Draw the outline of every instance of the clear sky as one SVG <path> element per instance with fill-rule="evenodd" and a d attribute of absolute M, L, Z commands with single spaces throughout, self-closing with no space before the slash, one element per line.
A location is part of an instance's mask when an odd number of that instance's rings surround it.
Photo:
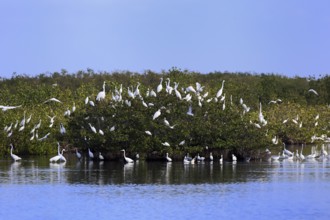
<path fill-rule="evenodd" d="M 90 68 L 96 71 L 109 71 L 126 70 L 140 72 L 151 70 L 158 72 L 175 67 L 205 73 L 216 71 L 263 73 L 272 73 L 294 77 L 323 76 L 330 73 L 330 0 L 324 0 L 128 0 L 0 0 L 0 77 L 11 77 L 13 72 L 34 76 L 43 73 L 66 70 L 70 73 Z"/>

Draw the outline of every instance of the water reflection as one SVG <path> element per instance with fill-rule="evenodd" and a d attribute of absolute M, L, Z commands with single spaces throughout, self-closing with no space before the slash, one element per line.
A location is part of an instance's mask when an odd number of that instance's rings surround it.
<path fill-rule="evenodd" d="M 330 175 L 330 171 L 329 160 L 326 158 L 301 161 L 293 160 L 289 160 L 262 162 L 224 162 L 220 165 L 219 161 L 209 162 L 200 162 L 193 164 L 187 164 L 180 162 L 152 162 L 140 161 L 136 163 L 125 164 L 121 162 L 95 161 L 70 159 L 64 163 L 49 163 L 48 159 L 43 157 L 39 158 L 35 157 L 28 160 L 24 160 L 20 162 L 12 162 L 8 160 L 4 160 L 0 161 L 0 183 L 5 184 L 24 184 L 29 183 L 36 184 L 51 183 L 56 184 L 60 183 L 79 184 L 95 184 L 99 185 L 114 184 L 192 184 L 215 183 L 232 183 L 254 181 L 260 182 L 271 181 L 304 181 L 316 181 L 322 179 L 329 179 Z"/>

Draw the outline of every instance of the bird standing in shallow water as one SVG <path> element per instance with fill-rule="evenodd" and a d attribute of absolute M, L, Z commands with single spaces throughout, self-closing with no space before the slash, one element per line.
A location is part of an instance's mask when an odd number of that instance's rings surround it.
<path fill-rule="evenodd" d="M 21 157 L 18 156 L 12 153 L 13 149 L 13 146 L 14 145 L 10 144 L 11 148 L 10 154 L 12 159 L 15 161 L 17 161 L 21 160 Z"/>
<path fill-rule="evenodd" d="M 132 159 L 128 157 L 126 157 L 125 152 L 125 150 L 124 149 L 120 150 L 123 151 L 123 155 L 126 162 L 127 163 L 133 163 L 134 162 L 133 159 Z"/>
<path fill-rule="evenodd" d="M 167 162 L 172 162 L 172 160 L 169 156 L 167 152 L 166 154 L 166 158 Z"/>

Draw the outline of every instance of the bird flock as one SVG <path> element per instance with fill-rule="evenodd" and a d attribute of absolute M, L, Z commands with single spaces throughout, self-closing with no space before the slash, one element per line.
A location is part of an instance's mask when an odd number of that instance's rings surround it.
<path fill-rule="evenodd" d="M 186 115 L 190 117 L 197 117 L 194 108 L 198 108 L 202 109 L 205 104 L 211 102 L 218 103 L 222 111 L 226 111 L 226 103 L 233 107 L 233 96 L 226 95 L 225 84 L 225 80 L 222 80 L 221 85 L 216 94 L 212 96 L 210 91 L 205 91 L 205 87 L 198 82 L 193 85 L 179 88 L 179 83 L 175 82 L 171 85 L 171 79 L 166 77 L 165 81 L 161 76 L 159 83 L 155 89 L 151 88 L 147 88 L 144 96 L 140 90 L 141 85 L 139 82 L 134 86 L 127 86 L 127 92 L 125 94 L 122 83 L 117 90 L 116 86 L 106 93 L 106 81 L 103 82 L 102 89 L 96 96 L 90 95 L 81 100 L 85 106 L 79 105 L 80 108 L 96 108 L 103 103 L 108 104 L 108 108 L 116 109 L 120 106 L 125 106 L 133 109 L 132 100 L 138 100 L 145 109 L 155 109 L 154 113 L 149 117 L 151 121 L 162 122 L 164 126 L 172 130 L 177 129 L 180 125 L 169 120 L 166 116 L 171 113 L 167 106 L 159 106 L 159 104 L 149 101 L 151 97 L 157 98 L 161 94 L 176 97 L 177 101 L 183 103 L 187 106 L 187 110 Z M 39 134 L 43 120 L 39 117 L 34 125 L 30 125 L 33 115 L 31 114 L 27 117 L 28 110 L 26 109 L 21 120 L 17 120 L 5 126 L 3 130 L 6 134 L 7 138 L 11 138 L 15 133 L 19 134 L 29 127 L 30 141 L 46 141 L 50 136 L 57 137 L 56 134 L 66 135 L 67 129 L 64 124 L 65 118 L 72 118 L 78 110 L 75 101 L 71 107 L 64 103 L 54 96 L 41 103 L 45 105 L 66 105 L 63 115 L 47 114 L 48 122 L 48 131 L 42 131 L 43 135 Z M 103 115 L 96 119 L 90 115 L 84 118 L 86 126 L 84 128 L 86 136 L 84 137 L 87 142 L 87 136 L 97 135 L 104 136 L 109 132 L 115 132 L 118 125 L 114 124 L 102 127 Z M 249 121 L 256 129 L 267 128 L 269 123 L 264 115 L 262 103 L 259 101 L 258 117 Z M 171 143 L 167 140 L 162 140 L 161 143 L 166 153 L 164 157 L 168 162 L 172 161 L 167 151 L 173 146 L 182 146 L 186 145 L 187 140 L 182 140 L 178 143 Z M 238 105 L 243 118 L 251 109 L 248 104 L 244 102 L 243 98 L 239 98 Z M 278 159 L 289 159 L 293 154 L 297 158 L 304 159 L 302 152 L 290 153 L 284 148 L 283 154 L 278 156 Z M 56 156 L 50 158 L 50 162 L 65 162 L 66 160 L 63 154 L 66 150 L 60 151 L 60 145 L 58 142 L 58 152 Z M 317 141 L 330 142 L 330 138 L 325 134 L 318 136 L 315 133 L 311 138 L 311 142 Z M 286 124 L 290 121 L 301 128 L 303 123 L 298 114 L 295 118 L 283 120 L 282 124 Z M 185 156 L 183 160 L 188 163 L 193 163 L 196 161 L 203 161 L 206 157 L 202 157 L 198 154 L 194 157 Z M 23 108 L 23 105 L 13 106 L 8 106 L 0 105 L 3 112 Z M 268 105 L 279 104 L 283 102 L 282 99 L 268 100 Z M 125 149 L 122 149 L 124 159 L 128 164 L 135 161 L 128 157 L 127 158 Z M 15 162 L 22 159 L 13 153 L 13 146 L 11 143 L 11 156 Z M 273 145 L 279 144 L 279 137 L 275 136 L 270 140 Z M 152 130 L 144 130 L 144 134 L 150 137 L 154 136 Z M 318 113 L 315 117 L 315 126 L 318 126 L 320 116 Z M 94 155 L 88 147 L 88 157 L 94 160 Z M 309 89 L 308 92 L 318 97 L 318 93 L 313 89 Z M 76 147 L 75 152 L 78 159 L 83 158 Z M 104 156 L 99 151 L 97 159 L 104 160 Z M 231 161 L 237 161 L 237 157 L 232 153 Z M 267 154 L 274 160 L 277 156 L 269 154 L 270 150 Z M 52 128 L 58 126 L 59 130 L 54 132 Z M 213 162 L 213 156 L 211 152 L 209 159 Z M 219 159 L 221 164 L 223 161 L 223 154 Z M 326 150 L 322 151 L 321 155 L 325 155 Z M 111 117 L 117 117 L 115 113 Z M 204 112 L 205 116 L 208 113 Z"/>

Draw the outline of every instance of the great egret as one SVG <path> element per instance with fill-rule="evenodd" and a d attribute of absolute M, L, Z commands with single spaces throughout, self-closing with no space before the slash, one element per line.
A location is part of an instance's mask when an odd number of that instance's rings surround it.
<path fill-rule="evenodd" d="M 198 152 L 197 159 L 199 161 L 204 161 L 205 159 L 205 157 L 201 157 Z"/>
<path fill-rule="evenodd" d="M 168 155 L 170 154 L 166 153 L 166 158 L 167 162 L 172 162 L 172 160 Z"/>
<path fill-rule="evenodd" d="M 18 161 L 22 159 L 22 158 L 12 153 L 13 149 L 13 145 L 11 144 L 10 143 L 11 149 L 10 154 L 12 159 L 15 161 Z"/>
<path fill-rule="evenodd" d="M 161 109 L 159 109 L 154 113 L 153 117 L 153 121 L 154 120 L 160 116 L 161 114 Z"/>
<path fill-rule="evenodd" d="M 90 148 L 88 148 L 88 155 L 90 159 L 93 159 L 94 158 L 94 154 L 90 151 Z"/>
<path fill-rule="evenodd" d="M 273 155 L 271 156 L 271 160 L 279 160 L 280 158 L 281 152 L 279 152 L 278 155 Z"/>
<path fill-rule="evenodd" d="M 293 156 L 293 153 L 290 151 L 286 149 L 286 147 L 285 143 L 283 143 L 284 147 L 284 151 L 283 149 L 284 154 L 285 154 L 289 156 Z"/>
<path fill-rule="evenodd" d="M 221 158 L 219 160 L 220 164 L 224 163 L 223 162 L 223 155 L 221 153 Z"/>
<path fill-rule="evenodd" d="M 103 83 L 103 90 L 99 92 L 96 98 L 96 101 L 100 101 L 105 99 L 106 94 L 105 93 L 105 80 Z"/>
<path fill-rule="evenodd" d="M 216 97 L 218 98 L 222 95 L 224 87 L 225 80 L 222 81 L 222 86 L 217 93 Z"/>
<path fill-rule="evenodd" d="M 0 109 L 2 109 L 2 111 L 5 111 L 18 108 L 22 106 L 21 105 L 17 106 L 6 106 L 0 105 Z"/>
<path fill-rule="evenodd" d="M 150 136 L 152 136 L 152 133 L 149 131 L 145 131 L 146 134 Z"/>
<path fill-rule="evenodd" d="M 194 86 L 188 86 L 186 89 L 187 92 L 192 92 L 196 94 L 196 90 L 192 87 Z"/>
<path fill-rule="evenodd" d="M 63 151 L 64 153 L 65 149 L 62 149 L 61 153 L 57 153 L 59 154 L 55 156 L 51 158 L 50 157 L 50 162 L 63 162 L 61 161 L 66 162 L 66 160 L 64 156 L 63 155 Z"/>
<path fill-rule="evenodd" d="M 303 154 L 303 143 L 302 145 L 301 151 L 299 155 L 299 156 L 302 161 L 303 159 L 304 161 L 305 157 Z"/>
<path fill-rule="evenodd" d="M 99 133 L 100 135 L 104 135 L 104 134 L 103 130 L 99 129 Z"/>
<path fill-rule="evenodd" d="M 313 93 L 318 96 L 318 93 L 313 89 L 310 89 L 307 91 Z"/>
<path fill-rule="evenodd" d="M 194 115 L 192 111 L 192 106 L 190 105 L 188 109 L 187 114 L 191 116 L 195 116 Z"/>
<path fill-rule="evenodd" d="M 164 123 L 166 126 L 170 126 L 170 124 L 166 118 L 164 118 Z"/>
<path fill-rule="evenodd" d="M 167 142 L 161 143 L 163 146 L 170 147 L 170 144 Z"/>
<path fill-rule="evenodd" d="M 162 84 L 163 80 L 163 78 L 160 78 L 160 83 L 157 87 L 157 93 L 161 92 L 163 88 Z"/>
<path fill-rule="evenodd" d="M 99 160 L 104 160 L 104 158 L 102 154 L 101 153 L 100 151 L 99 154 Z"/>
<path fill-rule="evenodd" d="M 76 153 L 76 157 L 80 160 L 82 156 L 80 152 L 79 153 L 77 148 L 74 150 L 76 150 L 75 153 Z"/>
<path fill-rule="evenodd" d="M 233 154 L 232 155 L 232 161 L 235 162 L 237 161 L 237 157 Z"/>
<path fill-rule="evenodd" d="M 213 155 L 211 151 L 210 154 L 210 161 L 213 161 L 214 157 L 213 159 Z"/>
<path fill-rule="evenodd" d="M 185 140 L 184 140 L 180 142 L 179 145 L 181 146 L 185 144 Z"/>
<path fill-rule="evenodd" d="M 95 127 L 90 124 L 92 123 L 88 123 L 92 131 L 96 134 L 97 132 Z"/>
<path fill-rule="evenodd" d="M 56 98 L 51 98 L 49 99 L 42 103 L 45 103 L 43 104 L 53 101 L 54 102 L 63 103 L 61 101 Z"/>
<path fill-rule="evenodd" d="M 120 150 L 123 151 L 123 156 L 127 164 L 128 163 L 133 163 L 134 161 L 134 160 L 128 157 L 126 157 L 125 150 L 124 149 Z"/>

